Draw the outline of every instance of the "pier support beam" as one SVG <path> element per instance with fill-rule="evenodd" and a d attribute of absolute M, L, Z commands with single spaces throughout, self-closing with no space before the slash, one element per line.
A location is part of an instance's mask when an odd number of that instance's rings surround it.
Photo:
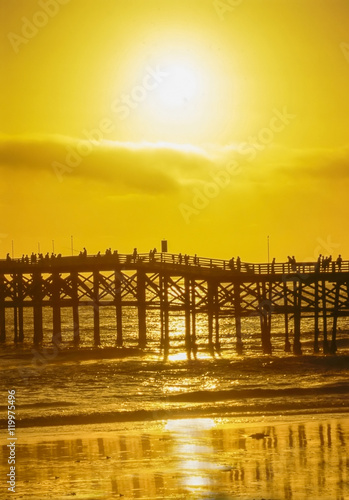
<path fill-rule="evenodd" d="M 99 271 L 93 271 L 93 300 L 94 322 L 94 343 L 95 347 L 100 346 L 100 315 L 99 292 Z"/>
<path fill-rule="evenodd" d="M 192 322 L 191 327 L 192 325 L 191 342 L 191 347 L 194 358 L 195 360 L 196 358 L 197 353 L 196 334 L 196 286 L 195 279 L 191 279 L 191 292 L 192 314 Z"/>
<path fill-rule="evenodd" d="M 185 306 L 185 347 L 187 355 L 188 360 L 192 359 L 191 358 L 191 352 L 192 348 L 191 343 L 191 324 L 190 311 L 191 307 L 190 288 L 190 279 L 186 276 L 184 285 L 185 289 L 185 300 L 184 298 Z"/>
<path fill-rule="evenodd" d="M 266 283 L 262 282 L 260 285 L 261 290 L 260 295 L 260 307 L 259 305 L 260 312 L 261 332 L 262 348 L 264 354 L 272 354 L 271 335 L 271 322 L 270 318 L 271 314 L 271 300 L 267 299 L 266 290 Z"/>
<path fill-rule="evenodd" d="M 5 278 L 3 274 L 0 274 L 0 342 L 5 342 L 6 340 L 6 331 L 5 312 Z"/>
<path fill-rule="evenodd" d="M 314 285 L 314 353 L 318 353 L 319 351 L 319 284 L 317 278 Z"/>
<path fill-rule="evenodd" d="M 323 323 L 323 351 L 324 355 L 329 353 L 329 348 L 327 336 L 327 296 L 326 281 L 322 280 L 322 301 Z"/>
<path fill-rule="evenodd" d="M 219 328 L 219 311 L 220 307 L 219 304 L 218 287 L 218 283 L 215 283 L 214 294 L 214 305 L 215 325 L 215 348 L 216 352 L 220 353 L 220 347 Z"/>
<path fill-rule="evenodd" d="M 335 296 L 335 300 L 333 318 L 332 338 L 331 341 L 330 352 L 331 354 L 335 354 L 337 350 L 336 340 L 337 326 L 338 313 L 339 305 L 339 298 L 341 285 L 338 281 L 336 284 Z"/>
<path fill-rule="evenodd" d="M 14 334 L 14 343 L 18 343 L 18 279 L 16 274 L 15 274 L 11 276 L 12 280 L 13 294 L 13 314 Z"/>
<path fill-rule="evenodd" d="M 289 339 L 289 328 L 288 307 L 288 290 L 287 283 L 285 280 L 283 284 L 284 304 L 284 309 L 285 329 L 285 352 L 290 352 L 291 350 L 291 345 Z"/>
<path fill-rule="evenodd" d="M 301 331 L 301 309 L 302 287 L 302 282 L 298 279 L 293 282 L 294 309 L 294 336 L 293 353 L 297 355 L 301 355 L 302 353 L 300 337 Z"/>
<path fill-rule="evenodd" d="M 137 275 L 137 295 L 138 317 L 139 339 L 139 347 L 143 349 L 146 345 L 147 340 L 146 337 L 146 298 L 145 273 L 142 271 L 138 270 Z"/>
<path fill-rule="evenodd" d="M 52 302 L 53 324 L 53 328 L 52 343 L 56 344 L 62 341 L 61 329 L 61 320 L 60 297 L 60 285 L 61 287 L 60 278 L 60 273 L 54 272 L 52 278 Z"/>
<path fill-rule="evenodd" d="M 16 299 L 15 299 L 13 311 L 14 323 L 14 343 L 17 343 L 18 341 L 18 314 L 17 303 Z"/>
<path fill-rule="evenodd" d="M 33 284 L 33 297 L 34 319 L 34 344 L 37 345 L 43 342 L 43 321 L 42 298 L 42 278 L 41 273 L 37 272 L 32 274 Z"/>
<path fill-rule="evenodd" d="M 122 319 L 122 276 L 120 272 L 116 270 L 115 273 L 115 296 L 116 318 L 116 327 L 117 331 L 116 344 L 119 348 L 123 346 L 123 342 Z"/>
<path fill-rule="evenodd" d="M 24 338 L 24 332 L 23 309 L 23 274 L 18 274 L 13 277 L 15 281 L 14 289 L 15 287 L 15 309 L 14 314 L 17 325 L 18 335 L 16 335 L 16 327 L 15 330 L 15 342 L 23 342 Z"/>
<path fill-rule="evenodd" d="M 78 346 L 80 342 L 80 334 L 79 311 L 79 306 L 78 283 L 78 272 L 71 272 L 72 292 L 72 304 L 73 320 L 73 324 L 74 346 Z"/>
<path fill-rule="evenodd" d="M 170 344 L 169 329 L 169 314 L 168 291 L 168 279 L 167 275 L 160 275 L 159 280 L 160 278 L 160 287 L 161 299 L 160 303 L 161 311 L 161 328 L 163 341 L 164 355 L 164 359 L 167 360 L 169 355 Z"/>
<path fill-rule="evenodd" d="M 208 311 L 208 344 L 211 355 L 214 355 L 213 336 L 213 303 L 214 299 L 213 290 L 213 285 L 211 281 L 208 281 L 207 285 L 208 289 L 207 291 Z"/>
<path fill-rule="evenodd" d="M 241 327 L 241 295 L 240 297 L 241 290 L 240 283 L 235 283 L 234 286 L 234 299 L 235 317 L 236 339 L 236 351 L 238 354 L 242 354 L 243 350 L 242 338 Z"/>

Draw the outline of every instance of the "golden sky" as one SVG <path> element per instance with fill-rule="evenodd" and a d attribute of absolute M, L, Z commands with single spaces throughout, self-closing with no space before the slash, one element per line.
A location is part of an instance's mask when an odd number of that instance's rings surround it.
<path fill-rule="evenodd" d="M 267 261 L 267 236 L 269 235 L 270 256 L 284 262 L 289 254 L 301 260 L 314 260 L 318 253 L 349 256 L 348 208 L 349 166 L 349 2 L 345 0 L 1 0 L 0 153 L 1 189 L 0 258 L 14 248 L 16 257 L 36 250 L 53 251 L 69 254 L 72 234 L 76 253 L 85 246 L 90 254 L 109 247 L 124 252 L 146 252 L 168 238 L 170 251 L 222 258 L 240 255 L 243 261 Z"/>

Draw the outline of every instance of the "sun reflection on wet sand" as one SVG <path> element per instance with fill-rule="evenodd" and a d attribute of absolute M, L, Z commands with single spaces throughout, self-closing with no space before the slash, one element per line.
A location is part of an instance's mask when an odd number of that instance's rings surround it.
<path fill-rule="evenodd" d="M 335 418 L 320 416 L 297 416 L 297 419 L 276 417 L 262 422 L 245 418 L 238 422 L 231 419 L 190 419 L 136 423 L 110 424 L 102 434 L 97 427 L 80 427 L 29 429 L 18 431 L 17 454 L 17 493 L 11 498 L 52 499 L 58 500 L 68 498 L 105 500 L 114 498 L 139 499 L 244 500 L 267 498 L 293 500 L 315 499 L 320 500 L 349 498 L 349 418 L 339 415 Z M 6 446 L 2 445 L 0 473 L 6 475 Z"/>

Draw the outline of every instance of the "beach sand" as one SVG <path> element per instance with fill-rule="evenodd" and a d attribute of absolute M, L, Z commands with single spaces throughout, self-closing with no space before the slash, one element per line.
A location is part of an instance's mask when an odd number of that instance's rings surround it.
<path fill-rule="evenodd" d="M 349 419 L 346 414 L 318 415 L 308 415 L 231 418 L 203 418 L 109 424 L 95 425 L 33 428 L 18 429 L 16 445 L 16 493 L 2 491 L 2 499 L 65 499 L 104 500 L 116 498 L 131 499 L 155 499 L 276 500 L 343 500 L 349 498 Z M 5 477 L 8 471 L 6 456 L 1 457 L 1 478 Z M 8 452 L 2 447 L 3 456 Z"/>

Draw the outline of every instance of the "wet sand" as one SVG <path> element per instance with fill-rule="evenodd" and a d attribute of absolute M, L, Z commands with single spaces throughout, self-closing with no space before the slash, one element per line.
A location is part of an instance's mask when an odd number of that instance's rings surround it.
<path fill-rule="evenodd" d="M 0 498 L 17 499 L 111 499 L 115 498 L 134 499 L 179 499 L 250 500 L 254 499 L 291 500 L 343 500 L 349 498 L 349 417 L 342 414 L 328 415 L 310 415 L 231 418 L 205 418 L 105 424 L 102 432 L 101 425 L 50 427 L 18 429 L 16 447 L 16 493 L 2 491 Z M 2 446 L 1 477 L 5 477 L 8 471 L 6 446 Z"/>

